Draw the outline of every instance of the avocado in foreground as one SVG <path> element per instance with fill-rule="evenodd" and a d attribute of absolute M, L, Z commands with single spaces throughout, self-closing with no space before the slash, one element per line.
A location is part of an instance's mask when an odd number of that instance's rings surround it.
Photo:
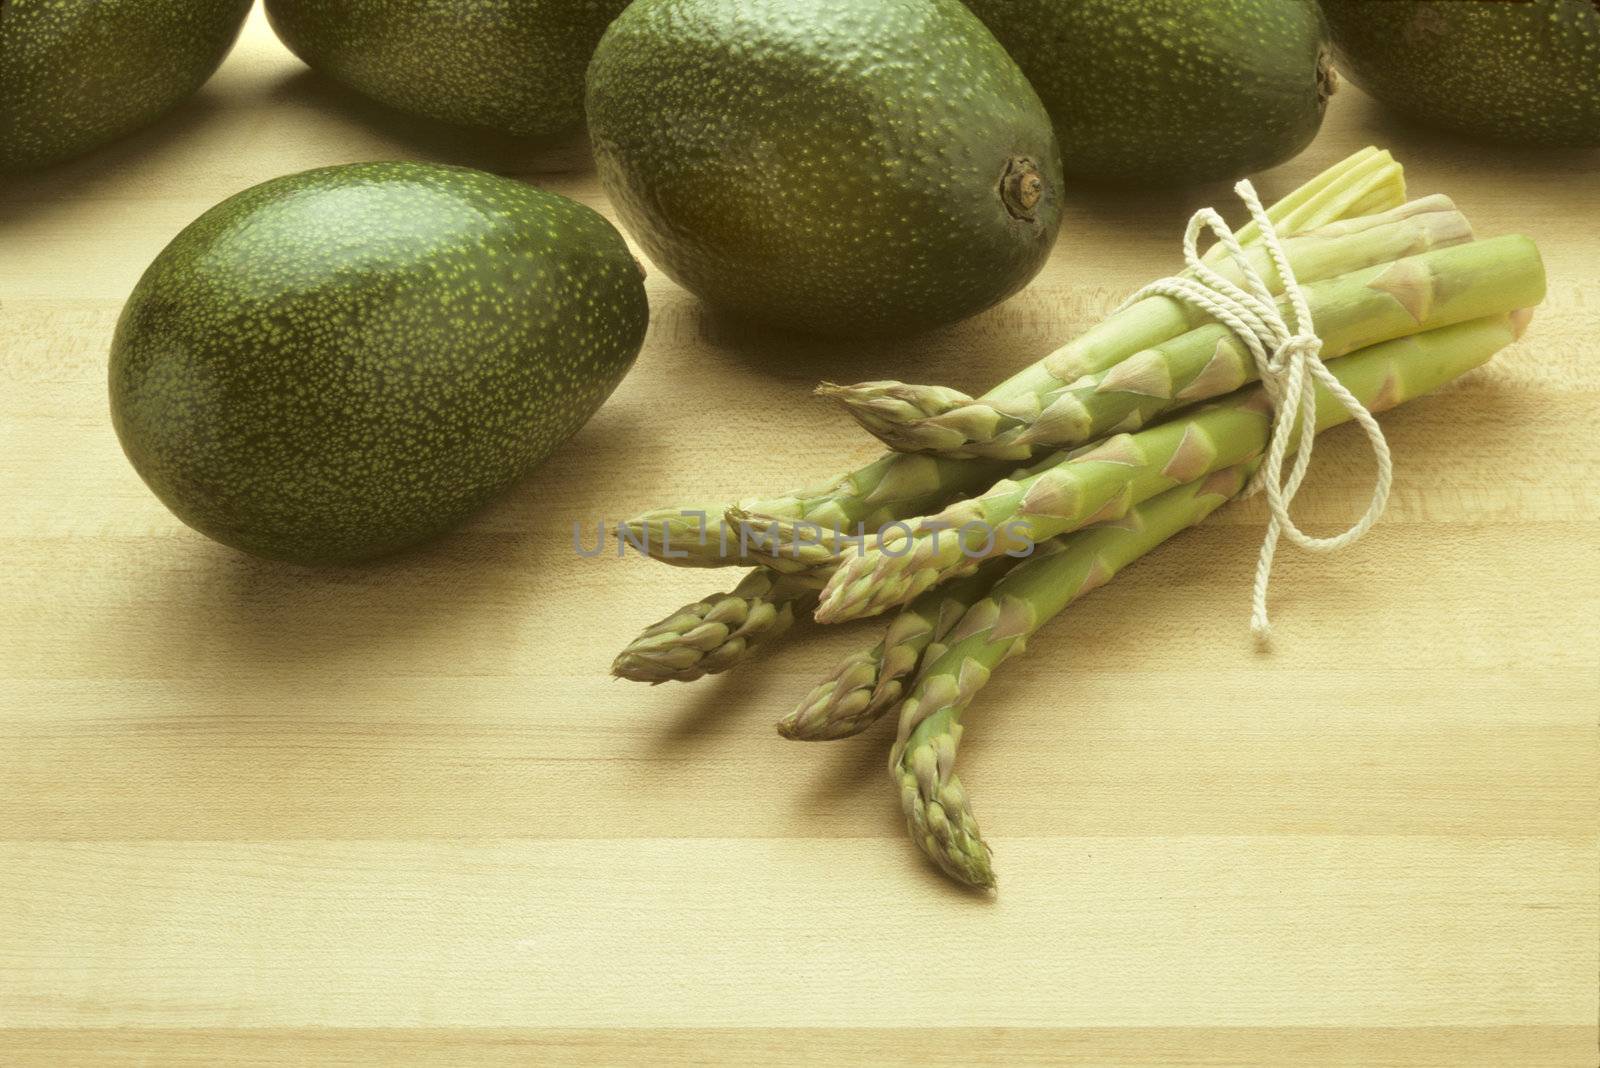
<path fill-rule="evenodd" d="M 1098 182 L 1179 185 L 1238 178 L 1294 157 L 1316 137 L 1334 84 L 1325 26 L 1315 3 L 1304 0 L 967 0 L 967 4 L 1004 44 L 1035 87 L 1054 120 L 1067 175 Z"/>
<path fill-rule="evenodd" d="M 649 315 L 640 270 L 615 228 L 587 207 L 514 181 L 471 170 L 413 163 L 373 163 L 327 168 L 271 180 L 221 203 L 184 230 L 157 258 L 135 288 L 117 328 L 110 361 L 111 416 L 125 452 L 146 483 L 183 521 L 220 542 L 265 557 L 308 564 L 354 562 L 400 549 L 452 528 L 532 468 L 583 426 L 622 379 L 641 347 Z"/>
<path fill-rule="evenodd" d="M 567 132 L 581 124 L 585 67 L 608 24 L 627 4 L 627 0 L 474 0 L 464 3 L 396 3 L 391 0 L 266 0 L 269 23 L 291 51 L 309 66 L 373 99 L 405 112 L 459 125 L 484 128 L 515 137 L 542 138 Z"/>
<path fill-rule="evenodd" d="M 1363 89 L 1388 106 L 1415 119 L 1482 139 L 1554 147 L 1600 147 L 1600 4 L 1592 0 L 1458 0 L 1449 3 L 1408 0 L 1322 0 L 1336 43 L 1340 69 Z"/>
<path fill-rule="evenodd" d="M 11 0 L 0 4 L 0 172 L 14 172 L 41 167 L 73 158 L 148 125 L 190 96 L 215 72 L 237 37 L 253 0 Z"/>
<path fill-rule="evenodd" d="M 588 77 L 588 113 L 600 176 L 618 210 L 656 264 L 710 305 L 749 319 L 811 334 L 842 336 L 902 334 L 949 324 L 988 308 L 1016 292 L 1042 268 L 1059 230 L 1062 179 L 1049 117 L 1020 71 L 988 31 L 958 0 L 637 0 L 613 23 L 596 52 Z"/>

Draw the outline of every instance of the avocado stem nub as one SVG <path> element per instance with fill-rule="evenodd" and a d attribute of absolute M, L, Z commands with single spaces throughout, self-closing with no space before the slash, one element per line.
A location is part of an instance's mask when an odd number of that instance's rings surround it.
<path fill-rule="evenodd" d="M 1035 218 L 1035 209 L 1045 193 L 1045 180 L 1035 163 L 1026 157 L 1013 157 L 1008 162 L 1000 183 L 1001 198 L 1009 213 L 1016 218 L 1031 221 Z"/>
<path fill-rule="evenodd" d="M 1319 52 L 1317 68 L 1318 103 L 1324 106 L 1338 89 L 1341 83 L 1338 72 L 1333 63 L 1331 51 L 1325 47 Z"/>

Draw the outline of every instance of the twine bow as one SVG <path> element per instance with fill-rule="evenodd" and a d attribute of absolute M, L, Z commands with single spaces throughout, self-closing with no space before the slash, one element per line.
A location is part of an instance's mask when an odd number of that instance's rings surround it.
<path fill-rule="evenodd" d="M 1185 261 L 1195 277 L 1172 277 L 1155 281 L 1130 297 L 1124 307 L 1151 295 L 1164 295 L 1193 305 L 1230 328 L 1250 351 L 1275 414 L 1265 459 L 1244 494 L 1266 491 L 1270 514 L 1254 581 L 1251 629 L 1262 642 L 1271 634 L 1266 604 L 1273 560 L 1281 535 L 1310 551 L 1333 552 L 1356 541 L 1370 529 L 1385 509 L 1392 482 L 1392 460 L 1386 440 L 1371 412 L 1335 378 L 1320 358 L 1322 343 L 1315 333 L 1312 317 L 1277 231 L 1248 179 L 1234 187 L 1260 229 L 1261 240 L 1279 276 L 1295 319 L 1292 332 L 1269 288 L 1228 225 L 1214 209 L 1204 207 L 1191 218 L 1184 239 Z M 1308 469 L 1317 428 L 1316 406 L 1318 382 L 1348 411 L 1367 435 L 1378 467 L 1371 501 L 1365 514 L 1343 533 L 1322 539 L 1305 534 L 1291 518 L 1290 507 Z M 1247 288 L 1241 288 L 1205 264 L 1198 251 L 1199 237 L 1209 227 L 1237 266 Z M 1300 423 L 1295 460 L 1285 480 L 1283 466 L 1294 435 L 1296 416 Z"/>

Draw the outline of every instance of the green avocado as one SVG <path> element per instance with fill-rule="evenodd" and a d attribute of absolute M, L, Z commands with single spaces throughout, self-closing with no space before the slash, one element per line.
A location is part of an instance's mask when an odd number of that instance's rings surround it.
<path fill-rule="evenodd" d="M 236 40 L 253 0 L 0 0 L 0 173 L 41 167 L 75 157 L 153 122 L 195 92 L 215 71 Z"/>
<path fill-rule="evenodd" d="M 1600 0 L 1453 0 L 1449 2 L 1419 2 L 1415 0 L 1324 0 L 1323 5 L 1332 29 L 1341 72 L 1381 102 L 1415 119 L 1484 139 L 1556 147 L 1600 147 Z"/>
<path fill-rule="evenodd" d="M 1045 109 L 1012 60 L 959 0 L 636 0 L 606 32 L 587 75 L 590 129 L 602 183 L 630 229 L 665 272 L 708 303 L 742 317 L 801 332 L 835 336 L 902 334 L 953 323 L 1002 301 L 1026 284 L 1045 263 L 1059 229 L 1062 185 L 1058 151 Z"/>
<path fill-rule="evenodd" d="M 1037 89 L 1054 119 L 1067 174 L 1096 182 L 1145 185 L 1182 185 L 1241 177 L 1294 157 L 1316 137 L 1334 84 L 1325 25 L 1313 0 L 967 0 L 968 6 L 996 33 Z"/>
<path fill-rule="evenodd" d="M 409 113 L 464 126 L 485 128 L 516 137 L 543 138 L 574 129 L 581 123 L 585 70 L 597 41 L 628 0 L 266 0 L 270 24 L 290 50 L 309 66 L 380 102 Z"/>
<path fill-rule="evenodd" d="M 268 181 L 222 202 L 181 232 L 144 273 L 118 321 L 110 362 L 111 412 L 123 448 L 143 480 L 184 522 L 222 543 L 265 557 L 309 564 L 354 562 L 406 547 L 453 527 L 506 488 L 582 427 L 622 379 L 640 350 L 649 315 L 640 269 L 618 232 L 597 213 L 570 200 L 480 171 L 411 163 L 371 163 L 325 168 Z"/>

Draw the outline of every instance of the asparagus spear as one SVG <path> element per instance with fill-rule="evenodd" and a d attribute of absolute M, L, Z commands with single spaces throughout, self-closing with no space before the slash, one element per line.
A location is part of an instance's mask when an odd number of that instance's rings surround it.
<path fill-rule="evenodd" d="M 875 381 L 847 387 L 825 384 L 818 391 L 840 402 L 870 432 L 897 451 L 934 453 L 953 458 L 1028 459 L 1041 451 L 1089 442 L 1115 429 L 1134 429 L 1163 411 L 1226 393 L 1254 378 L 1254 364 L 1245 348 L 1223 327 L 1198 310 L 1189 309 L 1189 331 L 1133 355 L 1107 369 L 1069 381 L 1058 380 L 1038 393 L 995 402 L 979 401 L 946 387 Z M 1307 267 L 1305 294 L 1324 341 L 1325 359 L 1369 344 L 1415 330 L 1416 320 L 1382 320 L 1384 311 L 1402 311 L 1391 302 L 1374 304 L 1375 293 L 1365 285 L 1397 263 L 1393 277 L 1426 267 L 1438 274 L 1466 269 L 1453 259 L 1437 260 L 1421 254 L 1471 241 L 1471 227 L 1460 211 L 1438 210 L 1404 215 L 1355 236 L 1329 237 L 1323 232 L 1291 239 L 1284 247 L 1297 271 Z M 1501 312 L 1522 305 L 1495 301 L 1481 290 L 1470 290 L 1451 306 L 1452 320 L 1436 307 L 1430 319 L 1436 326 Z M 1251 250 L 1269 268 L 1263 276 L 1275 292 L 1283 289 L 1264 250 Z M 1289 301 L 1280 300 L 1280 307 L 1289 314 Z M 1396 212 L 1426 203 L 1418 200 Z"/>
<path fill-rule="evenodd" d="M 916 675 L 919 665 L 941 656 L 946 635 L 972 605 L 1016 562 L 1009 557 L 990 561 L 975 574 L 928 592 L 897 613 L 880 642 L 847 655 L 831 676 L 811 691 L 795 710 L 777 724 L 778 733 L 792 740 L 817 741 L 842 739 L 864 731 L 901 700 L 906 683 Z"/>
<path fill-rule="evenodd" d="M 1132 507 L 1125 516 L 1053 540 L 998 580 L 985 598 L 975 603 L 949 634 L 943 654 L 929 658 L 902 707 L 890 764 L 913 841 L 947 874 L 972 886 L 994 886 L 989 847 L 981 837 L 969 800 L 953 766 L 962 732 L 961 716 L 998 665 L 1024 651 L 1026 640 L 1077 598 L 1111 580 L 1118 571 L 1179 532 L 1198 523 L 1244 487 L 1260 460 L 1252 459 L 1162 493 Z M 1382 345 L 1377 349 L 1409 349 L 1418 360 L 1396 360 L 1383 387 L 1387 407 L 1410 399 L 1483 362 L 1523 332 L 1530 313 L 1520 312 L 1453 326 Z"/>
<path fill-rule="evenodd" d="M 1057 535 L 1123 515 L 1134 505 L 1172 487 L 1254 458 L 1267 447 L 1273 411 L 1262 387 L 1257 385 L 1192 413 L 1134 434 L 1122 434 L 1074 454 L 1028 479 L 1001 482 L 983 496 L 955 504 L 943 512 L 909 525 L 911 533 L 852 554 L 837 568 L 824 588 L 816 617 L 824 623 L 869 616 L 910 601 L 939 583 L 973 572 L 987 557 L 1023 553 Z M 1328 364 L 1331 371 L 1367 409 L 1378 412 L 1435 388 L 1477 366 L 1514 336 L 1515 324 L 1527 321 L 1521 314 L 1477 320 L 1379 344 Z M 1348 420 L 1350 415 L 1318 386 L 1317 431 Z"/>
<path fill-rule="evenodd" d="M 953 763 L 963 728 L 959 717 L 999 664 L 1024 650 L 1027 639 L 1071 602 L 1110 580 L 1121 569 L 1177 533 L 1199 522 L 1244 488 L 1254 464 L 1228 468 L 1163 493 L 1133 508 L 1124 518 L 1084 530 L 1051 543 L 998 581 L 988 595 L 970 608 L 953 630 L 944 653 L 930 661 L 901 707 L 897 739 L 891 752 L 890 769 L 900 790 L 902 805 L 912 839 L 944 872 L 969 885 L 987 888 L 995 885 L 988 846 L 983 840 Z"/>
<path fill-rule="evenodd" d="M 617 677 L 654 684 L 670 681 L 689 681 L 721 672 L 747 657 L 757 646 L 784 633 L 792 624 L 797 610 L 805 610 L 816 598 L 820 577 L 802 575 L 782 576 L 764 568 L 752 571 L 732 592 L 707 597 L 683 608 L 644 631 L 616 658 L 611 672 Z"/>
<path fill-rule="evenodd" d="M 813 524 L 823 531 L 876 530 L 897 519 L 925 514 L 964 494 L 978 492 L 1008 473 L 1009 465 L 888 454 L 859 469 L 824 483 L 778 496 L 746 500 L 735 506 L 731 529 L 723 524 L 723 508 L 661 509 L 625 522 L 626 533 L 650 555 L 679 566 L 723 566 L 757 562 L 791 572 L 815 565 L 740 539 L 741 519 L 783 520 L 782 534 L 793 535 L 798 524 Z M 1137 351 L 1179 335 L 1190 327 L 1192 314 L 1183 303 L 1155 295 L 1135 303 L 985 394 L 982 399 L 993 402 L 1035 394 L 1073 369 L 1072 378 L 1105 369 Z M 1386 152 L 1368 147 L 1335 165 L 1274 204 L 1267 212 L 1281 233 L 1292 235 L 1399 208 L 1405 200 L 1403 168 Z M 1370 260 L 1340 260 L 1327 244 L 1316 250 L 1321 269 L 1335 275 Z M 1217 270 L 1230 274 L 1225 250 L 1214 248 L 1203 258 Z M 1259 229 L 1253 221 L 1236 232 L 1247 249 L 1260 241 Z M 1307 281 L 1321 276 L 1315 263 L 1292 264 Z M 838 547 L 824 538 L 825 556 Z M 1423 201 L 1424 210 L 1438 207 L 1439 201 Z M 1369 223 L 1355 223 L 1356 235 Z"/>

